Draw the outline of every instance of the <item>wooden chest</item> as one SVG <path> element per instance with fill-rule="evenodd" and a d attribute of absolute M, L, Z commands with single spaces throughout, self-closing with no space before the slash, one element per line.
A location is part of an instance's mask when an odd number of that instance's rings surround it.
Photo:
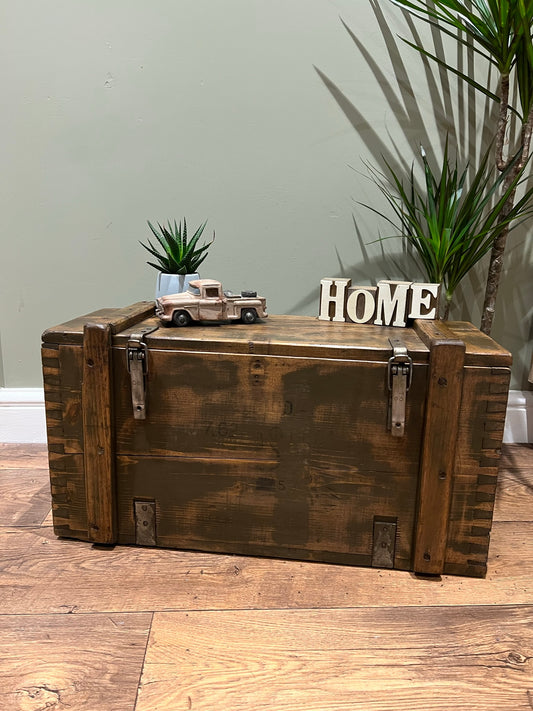
<path fill-rule="evenodd" d="M 144 302 L 126 308 L 101 310 L 43 333 L 43 361 L 55 534 L 93 542 L 150 545 L 217 552 L 271 556 L 411 570 L 421 573 L 485 576 L 486 565 L 510 374 L 511 355 L 468 323 L 417 321 L 407 329 L 325 322 L 309 317 L 273 316 L 256 325 L 196 325 L 186 328 L 163 327 L 153 315 L 153 304 Z"/>

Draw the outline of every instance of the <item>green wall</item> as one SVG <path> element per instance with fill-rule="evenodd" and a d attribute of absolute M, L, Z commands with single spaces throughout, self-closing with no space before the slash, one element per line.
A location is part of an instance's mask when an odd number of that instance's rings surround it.
<path fill-rule="evenodd" d="M 377 193 L 366 177 L 362 160 L 379 161 L 383 150 L 409 165 L 420 141 L 439 155 L 446 132 L 456 130 L 463 153 L 477 143 L 483 128 L 483 103 L 436 74 L 429 84 L 421 59 L 404 46 L 397 52 L 394 36 L 406 28 L 400 12 L 386 1 L 377 3 L 377 12 L 367 0 L 158 0 L 152 3 L 138 0 L 27 0 L 23 3 L 5 2 L 0 25 L 4 98 L 0 121 L 3 140 L 2 201 L 2 257 L 0 265 L 0 386 L 37 388 L 41 383 L 39 356 L 40 333 L 49 326 L 98 308 L 152 298 L 155 276 L 138 241 L 147 237 L 146 219 L 159 220 L 186 215 L 191 226 L 206 218 L 218 235 L 201 275 L 221 279 L 229 288 L 255 288 L 267 296 L 270 313 L 317 314 L 320 277 L 345 274 L 361 285 L 382 278 L 421 277 L 398 243 L 375 244 L 380 228 L 386 235 L 386 226 L 356 202 L 380 203 Z M 514 233 L 493 336 L 515 353 L 514 388 L 525 387 L 533 297 L 532 273 L 532 227 Z M 467 281 L 452 316 L 479 322 L 483 276 L 480 270 Z M 384 40 L 382 10 L 394 35 Z M 341 22 L 341 16 L 354 33 L 352 37 Z"/>

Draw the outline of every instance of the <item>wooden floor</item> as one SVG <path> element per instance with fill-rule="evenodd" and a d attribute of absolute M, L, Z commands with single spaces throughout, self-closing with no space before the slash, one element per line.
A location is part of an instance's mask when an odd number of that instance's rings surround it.
<path fill-rule="evenodd" d="M 403 572 L 186 552 L 122 547 L 107 549 L 55 538 L 51 524 L 46 452 L 41 445 L 0 445 L 0 710 L 5 711 L 241 711 L 343 711 L 354 709 L 369 711 L 510 711 L 533 710 L 533 446 L 516 444 L 505 449 L 492 538 L 488 578 L 484 580 L 453 577 L 420 579 Z"/>

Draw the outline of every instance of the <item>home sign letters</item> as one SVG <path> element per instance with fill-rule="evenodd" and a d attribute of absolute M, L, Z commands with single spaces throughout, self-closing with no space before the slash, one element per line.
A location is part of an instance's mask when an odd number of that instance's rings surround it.
<path fill-rule="evenodd" d="M 435 283 L 424 283 L 381 280 L 376 287 L 364 286 L 352 286 L 349 278 L 323 278 L 321 284 L 319 319 L 338 322 L 350 322 L 360 324 L 372 323 L 376 325 L 385 326 L 406 327 L 408 319 L 436 319 L 438 314 L 439 292 L 440 285 Z"/>

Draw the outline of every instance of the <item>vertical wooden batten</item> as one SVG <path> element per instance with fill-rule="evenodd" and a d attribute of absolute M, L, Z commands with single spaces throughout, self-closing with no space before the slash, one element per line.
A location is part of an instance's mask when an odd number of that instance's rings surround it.
<path fill-rule="evenodd" d="M 84 326 L 83 345 L 83 371 L 82 394 L 84 457 L 89 540 L 96 543 L 111 544 L 117 542 L 116 503 L 114 467 L 114 444 L 112 410 L 111 365 L 111 325 L 107 323 L 88 323 Z"/>
<path fill-rule="evenodd" d="M 441 574 L 444 569 L 454 474 L 455 455 L 463 386 L 465 343 L 457 338 L 446 325 L 436 322 L 419 323 L 418 334 L 431 346 L 425 423 L 422 448 L 414 548 L 413 568 L 415 572 L 425 574 Z"/>

